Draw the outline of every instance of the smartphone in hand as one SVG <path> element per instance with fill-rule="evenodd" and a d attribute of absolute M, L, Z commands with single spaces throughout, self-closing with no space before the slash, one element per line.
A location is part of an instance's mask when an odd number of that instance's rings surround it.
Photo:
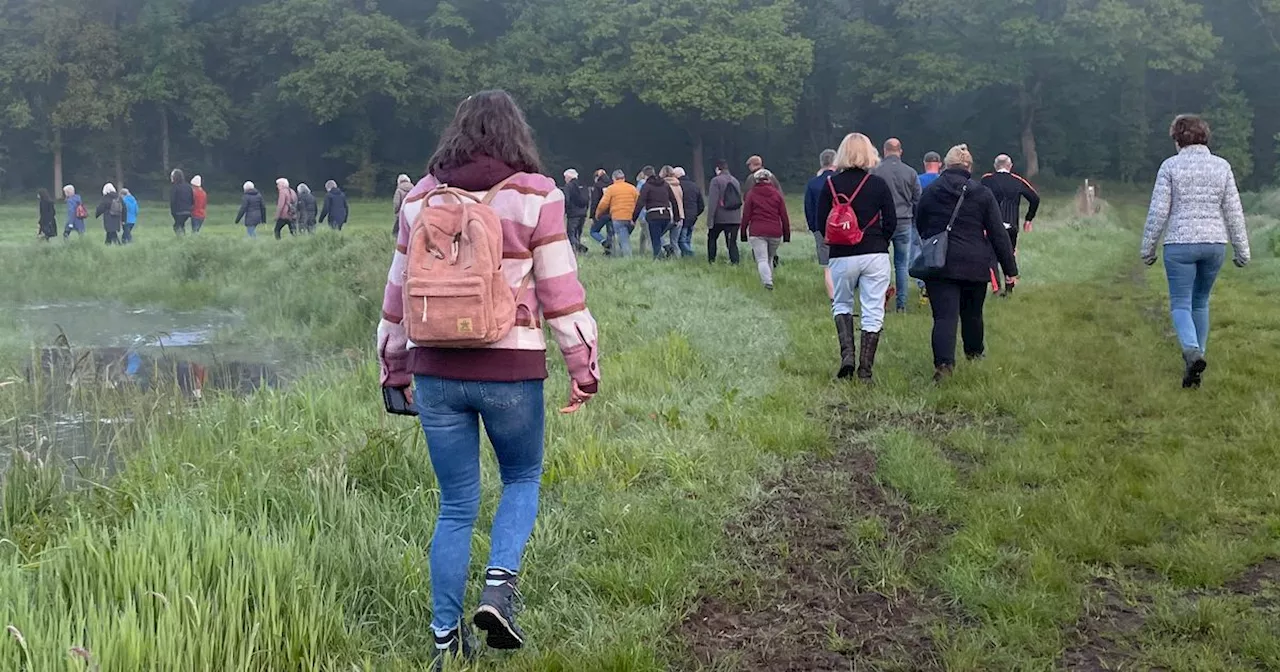
<path fill-rule="evenodd" d="M 412 402 L 407 395 L 407 388 L 397 388 L 383 387 L 382 389 L 385 409 L 388 414 L 406 416 L 417 416 L 418 413 Z"/>

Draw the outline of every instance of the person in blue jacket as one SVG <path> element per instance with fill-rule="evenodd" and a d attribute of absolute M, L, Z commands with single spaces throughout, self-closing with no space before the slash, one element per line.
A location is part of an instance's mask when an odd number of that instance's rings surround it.
<path fill-rule="evenodd" d="M 138 217 L 139 205 L 137 199 L 132 195 L 130 190 L 126 188 L 121 190 L 122 200 L 125 210 L 125 217 L 123 227 L 122 244 L 128 244 L 133 242 L 132 232 L 138 221 Z"/>
<path fill-rule="evenodd" d="M 820 172 L 806 184 L 804 203 L 806 221 L 809 229 L 814 236 L 818 263 L 823 267 L 825 284 L 829 299 L 834 298 L 834 288 L 828 267 L 830 251 L 825 239 L 825 222 L 818 221 L 817 215 L 819 199 L 823 191 L 828 189 L 827 181 L 835 172 L 833 167 L 837 151 L 827 148 L 820 155 Z"/>
<path fill-rule="evenodd" d="M 67 221 L 64 232 L 64 238 L 68 238 L 74 229 L 81 237 L 85 232 L 85 220 L 87 216 L 81 197 L 77 194 L 74 185 L 65 185 L 63 191 L 67 208 Z"/>
<path fill-rule="evenodd" d="M 340 189 L 335 181 L 329 180 L 325 186 L 327 192 L 322 212 L 319 217 L 319 222 L 324 223 L 327 218 L 331 229 L 341 231 L 348 219 L 349 213 L 348 202 L 344 192 Z"/>

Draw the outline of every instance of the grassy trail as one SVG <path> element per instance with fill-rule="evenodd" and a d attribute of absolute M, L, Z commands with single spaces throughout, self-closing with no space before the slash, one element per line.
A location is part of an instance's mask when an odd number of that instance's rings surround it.
<path fill-rule="evenodd" d="M 1014 300 L 994 302 L 988 312 L 988 357 L 939 389 L 930 384 L 929 320 L 919 311 L 889 318 L 874 389 L 834 382 L 834 330 L 805 237 L 788 247 L 774 294 L 759 288 L 752 269 L 588 259 L 582 271 L 604 339 L 605 392 L 583 415 L 550 418 L 544 510 L 528 554 L 525 623 L 535 647 L 514 657 L 489 656 L 477 669 L 526 670 L 790 669 L 1272 669 L 1280 666 L 1280 465 L 1277 448 L 1280 335 L 1270 318 L 1280 267 L 1268 257 L 1246 272 L 1227 271 L 1215 299 L 1213 365 L 1205 390 L 1183 394 L 1160 290 L 1163 274 L 1135 266 L 1135 214 L 1130 209 L 1083 229 L 1052 208 L 1039 231 L 1024 237 L 1025 286 Z M 123 472 L 101 485 L 68 490 L 51 470 L 19 459 L 5 476 L 0 551 L 0 625 L 14 624 L 23 637 L 0 643 L 0 669 L 86 669 L 72 647 L 82 647 L 102 669 L 422 670 L 431 652 L 425 551 L 437 500 L 419 431 L 381 415 L 367 351 L 386 258 L 382 218 L 358 212 L 349 234 L 278 243 L 229 241 L 239 230 L 213 226 L 200 241 L 149 240 L 131 249 L 0 247 L 0 278 L 20 301 L 60 296 L 103 298 L 99 277 L 121 278 L 111 295 L 132 303 L 238 308 L 256 337 L 300 340 L 328 350 L 353 349 L 287 391 L 211 401 L 194 414 L 147 416 Z M 18 384 L 0 388 L 15 434 L 25 407 Z M 565 376 L 558 367 L 549 386 L 549 409 L 562 401 Z M 488 490 L 481 527 L 496 504 Z M 482 558 L 488 545 L 478 536 L 472 552 Z"/>

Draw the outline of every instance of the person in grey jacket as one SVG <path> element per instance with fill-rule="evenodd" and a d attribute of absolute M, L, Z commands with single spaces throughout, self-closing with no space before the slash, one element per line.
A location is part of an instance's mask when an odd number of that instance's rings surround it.
<path fill-rule="evenodd" d="M 706 200 L 710 213 L 708 225 L 708 261 L 714 263 L 717 256 L 717 241 L 722 235 L 726 238 L 727 248 L 731 264 L 737 265 L 740 260 L 737 243 L 738 231 L 742 221 L 742 211 L 745 200 L 741 185 L 728 169 L 728 161 L 721 159 L 716 164 L 716 175 L 710 183 Z"/>
<path fill-rule="evenodd" d="M 302 183 L 297 187 L 298 199 L 298 228 L 303 233 L 314 234 L 317 221 L 318 206 L 317 199 L 308 185 Z"/>
<path fill-rule="evenodd" d="M 910 279 L 908 273 L 911 260 L 914 222 L 914 213 L 921 197 L 922 191 L 917 172 L 902 161 L 903 148 L 899 139 L 891 138 L 883 145 L 883 157 L 880 164 L 871 171 L 886 181 L 893 195 L 897 219 L 897 226 L 892 236 L 893 257 L 896 279 L 896 310 L 900 313 L 906 312 Z"/>
<path fill-rule="evenodd" d="M 1227 242 L 1233 246 L 1235 266 L 1244 267 L 1250 260 L 1251 254 L 1243 209 L 1232 167 L 1226 160 L 1212 154 L 1208 146 L 1211 134 L 1208 124 L 1202 118 L 1184 114 L 1174 120 L 1170 132 L 1179 153 L 1164 162 L 1158 172 L 1141 245 L 1141 257 L 1148 266 L 1157 260 L 1157 247 L 1163 237 L 1164 260 L 1169 289 L 1172 320 L 1182 349 L 1184 362 L 1183 388 L 1199 388 L 1207 366 L 1205 355 L 1209 330 L 1209 301 L 1212 288 L 1225 259 Z"/>
<path fill-rule="evenodd" d="M 256 228 L 266 220 L 266 213 L 265 202 L 262 196 L 255 187 L 254 182 L 248 181 L 243 184 L 243 193 L 242 203 L 235 221 L 238 225 L 242 220 L 249 238 L 256 238 Z"/>

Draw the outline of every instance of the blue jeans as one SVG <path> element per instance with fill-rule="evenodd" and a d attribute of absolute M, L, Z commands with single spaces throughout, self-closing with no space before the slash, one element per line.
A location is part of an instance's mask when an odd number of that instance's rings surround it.
<path fill-rule="evenodd" d="M 246 225 L 246 230 L 248 238 L 256 238 L 256 231 L 257 225 Z"/>
<path fill-rule="evenodd" d="M 481 493 L 480 428 L 481 419 L 495 453 L 503 486 L 500 502 L 491 527 L 489 567 L 519 572 L 522 555 L 536 520 L 543 463 L 545 417 L 543 380 L 504 383 L 459 381 L 426 376 L 414 376 L 414 398 L 440 492 L 440 507 L 430 551 L 433 628 L 439 632 L 454 629 L 461 621 L 470 561 L 472 531 L 479 512 Z"/>
<path fill-rule="evenodd" d="M 630 235 L 632 228 L 632 222 L 621 220 L 609 220 L 610 239 L 615 243 L 614 256 L 631 257 Z"/>
<path fill-rule="evenodd" d="M 132 232 L 136 225 L 136 222 L 126 222 L 123 226 L 123 233 L 121 241 L 124 245 L 133 242 Z"/>
<path fill-rule="evenodd" d="M 900 223 L 892 238 L 893 261 L 896 278 L 896 308 L 902 310 L 906 308 L 910 282 L 909 269 L 912 258 L 914 226 L 908 222 L 904 224 Z"/>
<path fill-rule="evenodd" d="M 599 243 L 608 247 L 612 247 L 613 232 L 609 225 L 610 219 L 609 217 L 595 219 L 589 231 L 590 237 Z"/>
<path fill-rule="evenodd" d="M 911 251 L 909 264 L 914 264 L 917 258 L 922 254 L 923 248 L 923 243 L 918 230 L 913 222 L 910 228 L 911 244 Z M 919 289 L 923 290 L 925 287 L 925 282 L 922 280 L 916 280 Z"/>
<path fill-rule="evenodd" d="M 1209 303 L 1211 291 L 1226 257 L 1224 244 L 1169 244 L 1164 246 L 1164 260 L 1169 287 L 1171 311 L 1173 324 L 1183 350 L 1206 351 L 1209 331 Z"/>
<path fill-rule="evenodd" d="M 678 240 L 678 244 L 682 257 L 688 257 L 694 256 L 694 250 L 692 244 L 692 237 L 697 221 L 697 217 L 686 219 L 679 233 Z"/>
<path fill-rule="evenodd" d="M 199 233 L 202 227 L 205 220 L 204 218 L 198 218 L 192 217 L 191 222 L 191 227 L 192 233 Z"/>

